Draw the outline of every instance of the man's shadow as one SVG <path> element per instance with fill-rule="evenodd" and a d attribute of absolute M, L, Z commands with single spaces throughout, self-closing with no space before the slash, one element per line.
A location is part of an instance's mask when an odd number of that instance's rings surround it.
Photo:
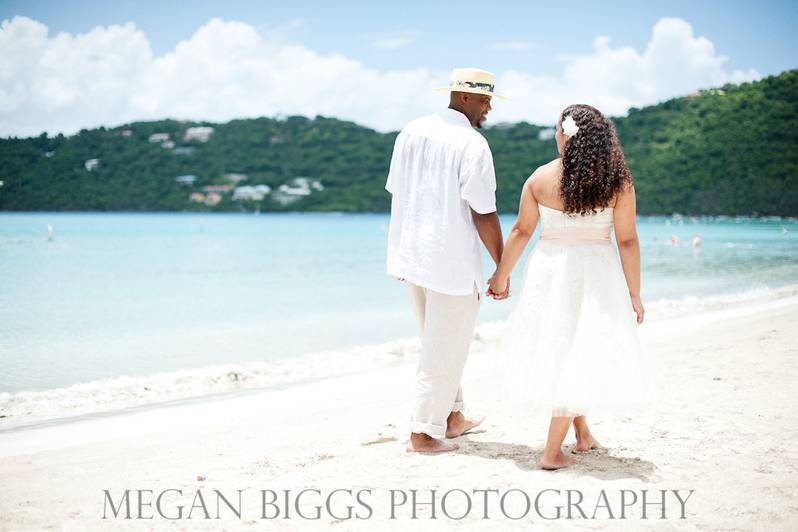
<path fill-rule="evenodd" d="M 615 480 L 633 478 L 646 482 L 655 481 L 654 474 L 657 468 L 653 463 L 636 457 L 629 457 L 613 456 L 608 449 L 598 449 L 583 453 L 571 454 L 576 460 L 575 465 L 559 471 L 566 471 L 579 476 L 588 476 L 603 480 Z M 460 446 L 458 454 L 474 456 L 483 458 L 512 461 L 518 468 L 527 471 L 541 470 L 537 463 L 543 452 L 543 448 L 534 448 L 527 445 L 501 442 L 491 442 L 471 440 L 466 435 L 456 440 Z M 572 446 L 566 446 L 564 451 L 570 453 Z M 468 434 L 477 434 L 485 431 L 473 431 Z"/>

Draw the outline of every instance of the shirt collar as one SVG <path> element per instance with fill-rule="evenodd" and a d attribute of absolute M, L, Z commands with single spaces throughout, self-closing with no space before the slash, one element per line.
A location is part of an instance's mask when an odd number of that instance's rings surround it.
<path fill-rule="evenodd" d="M 473 128 L 469 120 L 466 115 L 456 110 L 449 108 L 447 108 L 438 113 L 441 118 L 446 121 L 455 125 L 459 125 L 468 127 Z"/>

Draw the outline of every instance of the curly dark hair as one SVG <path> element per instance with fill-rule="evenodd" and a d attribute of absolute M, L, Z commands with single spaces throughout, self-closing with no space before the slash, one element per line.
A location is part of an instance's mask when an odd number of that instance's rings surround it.
<path fill-rule="evenodd" d="M 561 121 L 571 115 L 579 129 L 575 135 L 567 140 L 562 155 L 563 173 L 560 192 L 564 205 L 564 212 L 575 214 L 591 214 L 609 205 L 616 196 L 632 184 L 632 177 L 625 160 L 613 123 L 592 106 L 581 104 L 574 104 L 564 109 L 559 117 Z"/>

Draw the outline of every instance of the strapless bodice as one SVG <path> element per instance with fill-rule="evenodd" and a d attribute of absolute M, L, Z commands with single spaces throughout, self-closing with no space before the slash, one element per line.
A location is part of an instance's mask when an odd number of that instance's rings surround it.
<path fill-rule="evenodd" d="M 593 214 L 581 215 L 573 215 L 567 214 L 562 211 L 538 204 L 539 208 L 541 228 L 540 240 L 558 240 L 570 242 L 610 242 L 610 236 L 613 226 L 613 208 L 609 207 L 600 210 Z"/>

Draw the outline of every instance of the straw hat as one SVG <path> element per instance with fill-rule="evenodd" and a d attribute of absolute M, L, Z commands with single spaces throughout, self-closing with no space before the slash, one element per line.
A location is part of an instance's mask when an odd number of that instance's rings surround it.
<path fill-rule="evenodd" d="M 486 95 L 498 98 L 504 100 L 506 98 L 493 92 L 495 84 L 495 74 L 480 69 L 470 68 L 456 68 L 452 70 L 449 86 L 437 89 L 436 90 L 440 92 L 449 92 L 453 91 L 473 93 Z"/>

